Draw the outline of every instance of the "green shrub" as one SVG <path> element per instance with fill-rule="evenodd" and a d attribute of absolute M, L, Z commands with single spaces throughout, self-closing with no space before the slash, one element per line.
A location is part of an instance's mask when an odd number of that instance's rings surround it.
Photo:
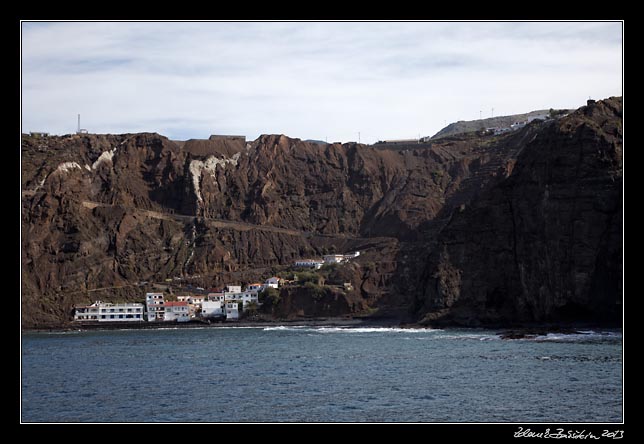
<path fill-rule="evenodd" d="M 249 302 L 244 310 L 244 312 L 248 314 L 249 315 L 256 314 L 258 310 L 258 305 L 256 302 L 252 301 L 250 302 Z"/>
<path fill-rule="evenodd" d="M 317 283 L 320 276 L 316 273 L 307 271 L 303 271 L 298 273 L 297 272 L 298 283 L 303 284 L 308 283 L 306 282 Z"/>
<path fill-rule="evenodd" d="M 323 298 L 325 294 L 325 289 L 321 286 L 317 285 L 316 283 L 310 282 L 305 282 L 304 287 L 314 300 L 318 301 L 319 300 Z"/>
<path fill-rule="evenodd" d="M 267 304 L 274 306 L 278 304 L 280 300 L 280 295 L 278 290 L 272 287 L 268 287 L 258 295 L 259 302 Z"/>

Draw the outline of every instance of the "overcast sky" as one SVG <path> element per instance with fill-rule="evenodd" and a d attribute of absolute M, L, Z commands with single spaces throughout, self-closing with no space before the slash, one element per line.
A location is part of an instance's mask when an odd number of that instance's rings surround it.
<path fill-rule="evenodd" d="M 22 130 L 66 134 L 76 132 L 77 114 L 81 113 L 81 126 L 94 133 L 158 132 L 173 139 L 206 138 L 211 134 L 241 134 L 252 140 L 262 134 L 285 134 L 292 137 L 345 142 L 359 139 L 365 144 L 387 139 L 433 135 L 447 123 L 490 116 L 514 114 L 538 109 L 575 108 L 584 105 L 589 96 L 598 99 L 622 94 L 622 26 L 621 22 L 586 23 L 448 23 L 352 23 L 219 23 L 99 22 L 45 23 L 22 22 Z"/>

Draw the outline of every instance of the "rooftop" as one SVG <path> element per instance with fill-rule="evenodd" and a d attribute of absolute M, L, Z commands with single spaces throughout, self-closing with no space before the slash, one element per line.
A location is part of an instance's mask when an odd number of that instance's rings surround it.
<path fill-rule="evenodd" d="M 171 307 L 174 306 L 187 306 L 188 304 L 187 302 L 183 301 L 168 301 L 163 305 Z"/>

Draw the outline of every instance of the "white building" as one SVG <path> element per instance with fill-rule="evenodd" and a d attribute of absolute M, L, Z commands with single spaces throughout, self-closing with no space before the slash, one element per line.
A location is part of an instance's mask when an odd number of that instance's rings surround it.
<path fill-rule="evenodd" d="M 224 293 L 224 302 L 241 302 L 244 308 L 251 302 L 259 303 L 258 298 L 258 292 L 253 290 L 254 291 L 247 290 L 247 291 L 236 293 Z"/>
<path fill-rule="evenodd" d="M 190 320 L 189 309 L 188 303 L 184 301 L 169 301 L 165 303 L 165 315 L 164 320 L 169 321 L 186 322 Z"/>
<path fill-rule="evenodd" d="M 264 289 L 264 285 L 260 283 L 251 283 L 253 284 L 248 284 L 246 288 L 246 291 L 261 291 Z"/>
<path fill-rule="evenodd" d="M 295 261 L 294 266 L 299 267 L 305 268 L 309 268 L 320 269 L 324 263 L 324 261 L 309 259 L 300 259 L 302 260 Z"/>
<path fill-rule="evenodd" d="M 74 321 L 99 321 L 99 306 L 104 303 L 97 301 L 90 305 L 78 305 L 74 307 Z"/>
<path fill-rule="evenodd" d="M 279 278 L 277 277 L 270 277 L 265 281 L 265 285 L 268 287 L 275 288 L 279 288 Z"/>
<path fill-rule="evenodd" d="M 196 306 L 200 306 L 204 301 L 206 298 L 206 296 L 200 295 L 193 295 L 185 302 L 189 302 L 188 303 Z"/>
<path fill-rule="evenodd" d="M 177 300 L 180 302 L 186 302 L 190 305 L 198 305 L 202 303 L 205 299 L 205 296 L 199 295 L 188 295 L 186 296 L 177 296 Z"/>
<path fill-rule="evenodd" d="M 190 317 L 194 317 L 199 309 L 201 309 L 202 304 L 206 297 L 199 295 L 200 296 L 190 295 L 185 296 L 177 296 L 177 300 L 180 302 L 186 302 L 188 305 L 188 309 Z"/>
<path fill-rule="evenodd" d="M 226 320 L 238 320 L 239 318 L 239 303 L 237 302 L 226 302 L 225 307 Z"/>
<path fill-rule="evenodd" d="M 143 321 L 144 308 L 143 304 L 137 303 L 113 304 L 98 301 L 88 306 L 75 306 L 74 321 L 87 321 L 110 322 L 122 322 Z"/>
<path fill-rule="evenodd" d="M 165 311 L 164 298 L 163 293 L 146 293 L 146 301 L 147 321 L 163 321 L 165 317 Z"/>
<path fill-rule="evenodd" d="M 225 289 L 224 288 L 224 292 L 233 293 L 241 293 L 241 285 L 227 285 Z"/>
<path fill-rule="evenodd" d="M 203 301 L 202 306 L 201 316 L 204 318 L 215 317 L 224 315 L 224 305 L 222 301 L 214 301 Z"/>
<path fill-rule="evenodd" d="M 206 298 L 206 301 L 219 301 L 223 302 L 225 299 L 225 293 L 221 292 L 222 293 L 209 293 Z"/>
<path fill-rule="evenodd" d="M 255 291 L 247 291 L 242 294 L 241 300 L 243 304 L 243 308 L 246 309 L 247 305 L 252 302 L 259 304 L 258 297 L 258 293 Z"/>
<path fill-rule="evenodd" d="M 237 301 L 242 299 L 243 293 L 241 292 L 224 292 L 224 301 Z"/>
<path fill-rule="evenodd" d="M 359 256 L 361 252 L 358 251 L 345 254 L 333 254 L 324 256 L 324 262 L 327 264 L 343 263 L 355 258 Z"/>
<path fill-rule="evenodd" d="M 330 255 L 324 255 L 324 262 L 327 264 L 341 263 L 344 262 L 344 255 L 340 254 L 334 254 Z"/>

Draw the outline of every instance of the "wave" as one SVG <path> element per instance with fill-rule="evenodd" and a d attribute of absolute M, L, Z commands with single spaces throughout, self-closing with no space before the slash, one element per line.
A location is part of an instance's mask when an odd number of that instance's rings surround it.
<path fill-rule="evenodd" d="M 580 342 L 593 341 L 616 340 L 622 340 L 622 332 L 606 331 L 598 331 L 588 330 L 586 331 L 580 331 L 577 333 L 566 334 L 558 333 L 549 333 L 545 335 L 540 335 L 533 338 L 527 338 L 525 339 L 541 342 Z"/>
<path fill-rule="evenodd" d="M 332 333 L 336 332 L 347 333 L 425 333 L 439 330 L 433 329 L 407 328 L 387 327 L 322 327 L 317 330 L 322 333 Z"/>
<path fill-rule="evenodd" d="M 23 336 L 38 335 L 76 335 L 85 332 L 85 330 L 77 329 L 72 330 L 50 331 L 27 331 L 22 333 Z"/>
<path fill-rule="evenodd" d="M 436 335 L 435 339 L 460 340 L 472 340 L 483 341 L 500 340 L 500 337 L 498 335 L 491 333 L 482 333 L 480 334 L 446 334 Z"/>
<path fill-rule="evenodd" d="M 306 326 L 276 326 L 274 327 L 265 327 L 264 326 L 263 331 L 302 331 L 302 329 L 306 329 L 308 327 Z"/>
<path fill-rule="evenodd" d="M 386 327 L 331 327 L 299 326 L 277 326 L 275 327 L 265 327 L 263 331 L 288 331 L 326 334 L 333 333 L 347 333 L 351 334 L 362 333 L 425 333 L 429 332 L 440 331 L 435 329 L 408 328 Z"/>

